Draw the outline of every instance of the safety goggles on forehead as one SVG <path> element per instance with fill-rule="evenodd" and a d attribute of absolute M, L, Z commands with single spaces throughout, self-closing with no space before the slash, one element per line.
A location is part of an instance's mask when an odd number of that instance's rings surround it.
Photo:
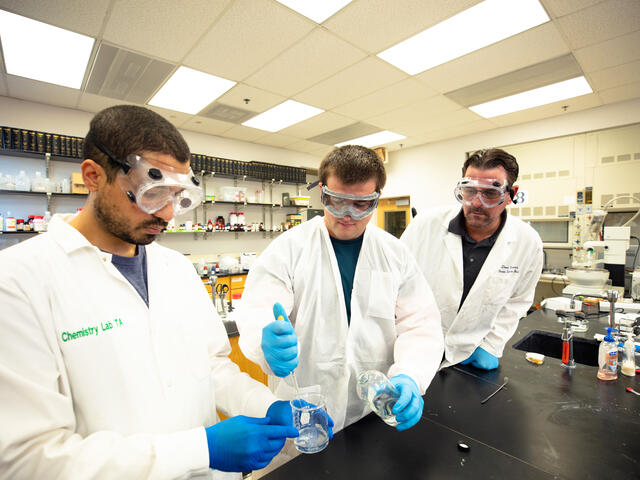
<path fill-rule="evenodd" d="M 366 217 L 374 211 L 377 205 L 380 194 L 379 192 L 374 192 L 370 194 L 360 196 L 335 192 L 329 189 L 325 186 L 321 187 L 321 202 L 334 217 L 342 218 L 348 215 L 354 220 L 360 220 Z"/>
<path fill-rule="evenodd" d="M 181 173 L 169 167 L 159 168 L 147 161 L 143 157 L 133 154 L 128 155 L 124 160 L 117 158 L 102 145 L 94 140 L 95 146 L 122 168 L 115 180 L 131 201 L 136 204 L 141 210 L 149 214 L 153 214 L 171 203 L 174 215 L 181 215 L 193 209 L 202 203 L 204 196 L 200 183 L 191 170 L 186 173 Z"/>
<path fill-rule="evenodd" d="M 485 208 L 489 208 L 497 206 L 501 204 L 505 201 L 505 195 L 511 191 L 506 182 L 501 182 L 495 179 L 464 177 L 458 183 L 454 191 L 454 195 L 459 202 L 465 205 L 472 205 L 477 197 Z"/>

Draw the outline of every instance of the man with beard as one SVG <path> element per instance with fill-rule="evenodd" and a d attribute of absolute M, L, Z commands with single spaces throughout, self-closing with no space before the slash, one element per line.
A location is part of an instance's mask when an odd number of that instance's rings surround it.
<path fill-rule="evenodd" d="M 47 233 L 0 252 L 0 425 L 0 478 L 155 478 L 220 477 L 223 472 L 242 472 L 265 467 L 282 448 L 287 437 L 297 436 L 288 402 L 278 401 L 266 386 L 243 374 L 229 359 L 230 348 L 226 332 L 194 268 L 184 256 L 153 242 L 174 215 L 183 214 L 202 203 L 202 191 L 189 166 L 189 148 L 176 128 L 160 116 L 142 107 L 123 105 L 102 110 L 92 120 L 84 143 L 83 180 L 90 193 L 83 210 L 75 215 L 55 215 Z M 219 422 L 216 409 L 232 418 Z"/>
<path fill-rule="evenodd" d="M 535 289 L 542 267 L 542 243 L 536 231 L 519 219 L 507 214 L 505 207 L 512 203 L 518 187 L 514 186 L 519 170 L 516 158 L 499 148 L 474 152 L 467 160 L 462 169 L 463 178 L 456 186 L 455 195 L 462 207 L 435 208 L 418 215 L 406 229 L 401 238 L 415 256 L 435 296 L 441 315 L 443 332 L 445 339 L 445 352 L 441 368 L 460 363 L 487 370 L 496 369 L 506 343 L 515 332 L 519 319 L 525 315 L 532 303 Z"/>

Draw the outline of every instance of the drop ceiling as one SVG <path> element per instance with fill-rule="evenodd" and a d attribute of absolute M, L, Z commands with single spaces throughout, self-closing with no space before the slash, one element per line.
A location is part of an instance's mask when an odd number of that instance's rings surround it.
<path fill-rule="evenodd" d="M 386 146 L 393 150 L 555 116 L 640 97 L 640 0 L 540 0 L 552 21 L 411 77 L 375 56 L 391 46 L 474 5 L 480 0 L 356 0 L 319 25 L 273 0 L 96 0 L 43 2 L 39 0 L 0 0 L 0 8 L 98 39 L 81 90 L 76 90 L 9 75 L 0 67 L 0 95 L 92 112 L 121 103 L 146 103 L 140 98 L 152 95 L 172 72 L 181 65 L 239 82 L 196 116 L 150 107 L 182 129 L 298 151 L 321 157 L 330 147 L 326 145 L 346 131 L 362 129 L 390 130 L 407 136 Z M 559 102 L 489 119 L 482 118 L 468 109 L 469 99 L 488 89 L 497 92 L 513 89 L 502 82 L 526 78 L 525 72 L 544 72 L 546 67 L 562 64 L 583 71 L 594 93 Z M 247 117 L 258 114 L 290 98 L 322 109 L 326 112 L 273 134 L 240 125 Z M 128 58 L 133 64 L 151 67 L 137 79 L 119 79 Z M 128 80 L 124 87 L 118 80 Z"/>

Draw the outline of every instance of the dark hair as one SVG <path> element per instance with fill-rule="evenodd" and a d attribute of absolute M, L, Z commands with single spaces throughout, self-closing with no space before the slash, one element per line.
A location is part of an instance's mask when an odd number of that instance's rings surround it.
<path fill-rule="evenodd" d="M 493 148 L 491 149 L 479 150 L 473 153 L 465 162 L 462 169 L 462 175 L 465 176 L 467 168 L 471 166 L 483 170 L 491 169 L 497 167 L 503 167 L 507 174 L 507 179 L 510 187 L 516 182 L 519 171 L 519 167 L 515 157 L 501 149 Z"/>
<path fill-rule="evenodd" d="M 175 126 L 158 114 L 146 108 L 132 105 L 117 105 L 105 109 L 97 113 L 90 122 L 90 128 L 84 140 L 83 149 L 83 159 L 93 159 L 105 169 L 109 183 L 113 181 L 121 167 L 108 159 L 107 155 L 96 146 L 96 142 L 105 148 L 119 159 L 123 159 L 130 154 L 140 154 L 145 151 L 162 153 L 171 155 L 183 164 L 190 161 L 190 153 L 188 145 Z"/>
<path fill-rule="evenodd" d="M 374 151 L 368 148 L 357 145 L 345 145 L 334 149 L 324 157 L 319 168 L 319 178 L 323 185 L 326 185 L 327 180 L 330 175 L 334 175 L 339 178 L 342 182 L 349 185 L 366 182 L 372 178 L 376 179 L 376 191 L 380 193 L 386 182 L 386 174 L 383 162 L 379 155 Z"/>

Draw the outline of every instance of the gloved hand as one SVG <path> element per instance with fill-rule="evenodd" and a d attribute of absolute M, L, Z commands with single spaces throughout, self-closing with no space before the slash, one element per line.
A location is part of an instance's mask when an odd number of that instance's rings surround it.
<path fill-rule="evenodd" d="M 418 387 L 414 380 L 406 374 L 400 374 L 389 378 L 390 382 L 399 390 L 400 396 L 394 405 L 392 412 L 395 416 L 398 423 L 395 428 L 400 431 L 406 430 L 417 424 L 422 415 L 424 403 Z"/>
<path fill-rule="evenodd" d="M 326 413 L 327 419 L 328 433 L 328 437 L 330 441 L 333 437 L 333 430 L 334 422 L 331 417 L 328 413 Z M 315 405 L 305 401 L 305 400 L 300 399 L 293 400 L 293 401 L 297 407 L 302 407 L 308 405 L 315 408 Z M 282 408 L 284 407 L 275 407 L 281 401 L 277 401 L 270 406 L 266 416 L 270 416 L 271 407 Z M 292 421 L 292 416 L 290 403 L 286 402 L 289 406 L 289 415 Z"/>
<path fill-rule="evenodd" d="M 498 358 L 489 353 L 481 347 L 477 347 L 471 356 L 466 359 L 460 363 L 464 365 L 471 363 L 471 365 L 477 368 L 487 370 L 492 370 L 497 368 L 499 364 Z"/>
<path fill-rule="evenodd" d="M 272 425 L 293 426 L 292 411 L 291 405 L 289 401 L 278 400 L 271 404 L 267 411 L 266 415 L 270 420 L 270 424 Z"/>
<path fill-rule="evenodd" d="M 291 426 L 270 425 L 270 417 L 257 418 L 242 416 L 237 416 L 228 419 L 206 428 L 206 432 L 209 454 L 209 466 L 214 469 L 231 472 L 245 472 L 264 468 L 282 448 L 287 437 L 293 438 L 299 435 L 297 430 Z"/>
<path fill-rule="evenodd" d="M 272 322 L 263 328 L 261 346 L 266 360 L 275 375 L 279 377 L 285 377 L 291 373 L 298 365 L 298 354 L 297 339 L 294 328 L 289 321 L 283 307 L 277 302 L 273 307 L 276 320 L 280 317 L 285 321 L 277 320 Z"/>

